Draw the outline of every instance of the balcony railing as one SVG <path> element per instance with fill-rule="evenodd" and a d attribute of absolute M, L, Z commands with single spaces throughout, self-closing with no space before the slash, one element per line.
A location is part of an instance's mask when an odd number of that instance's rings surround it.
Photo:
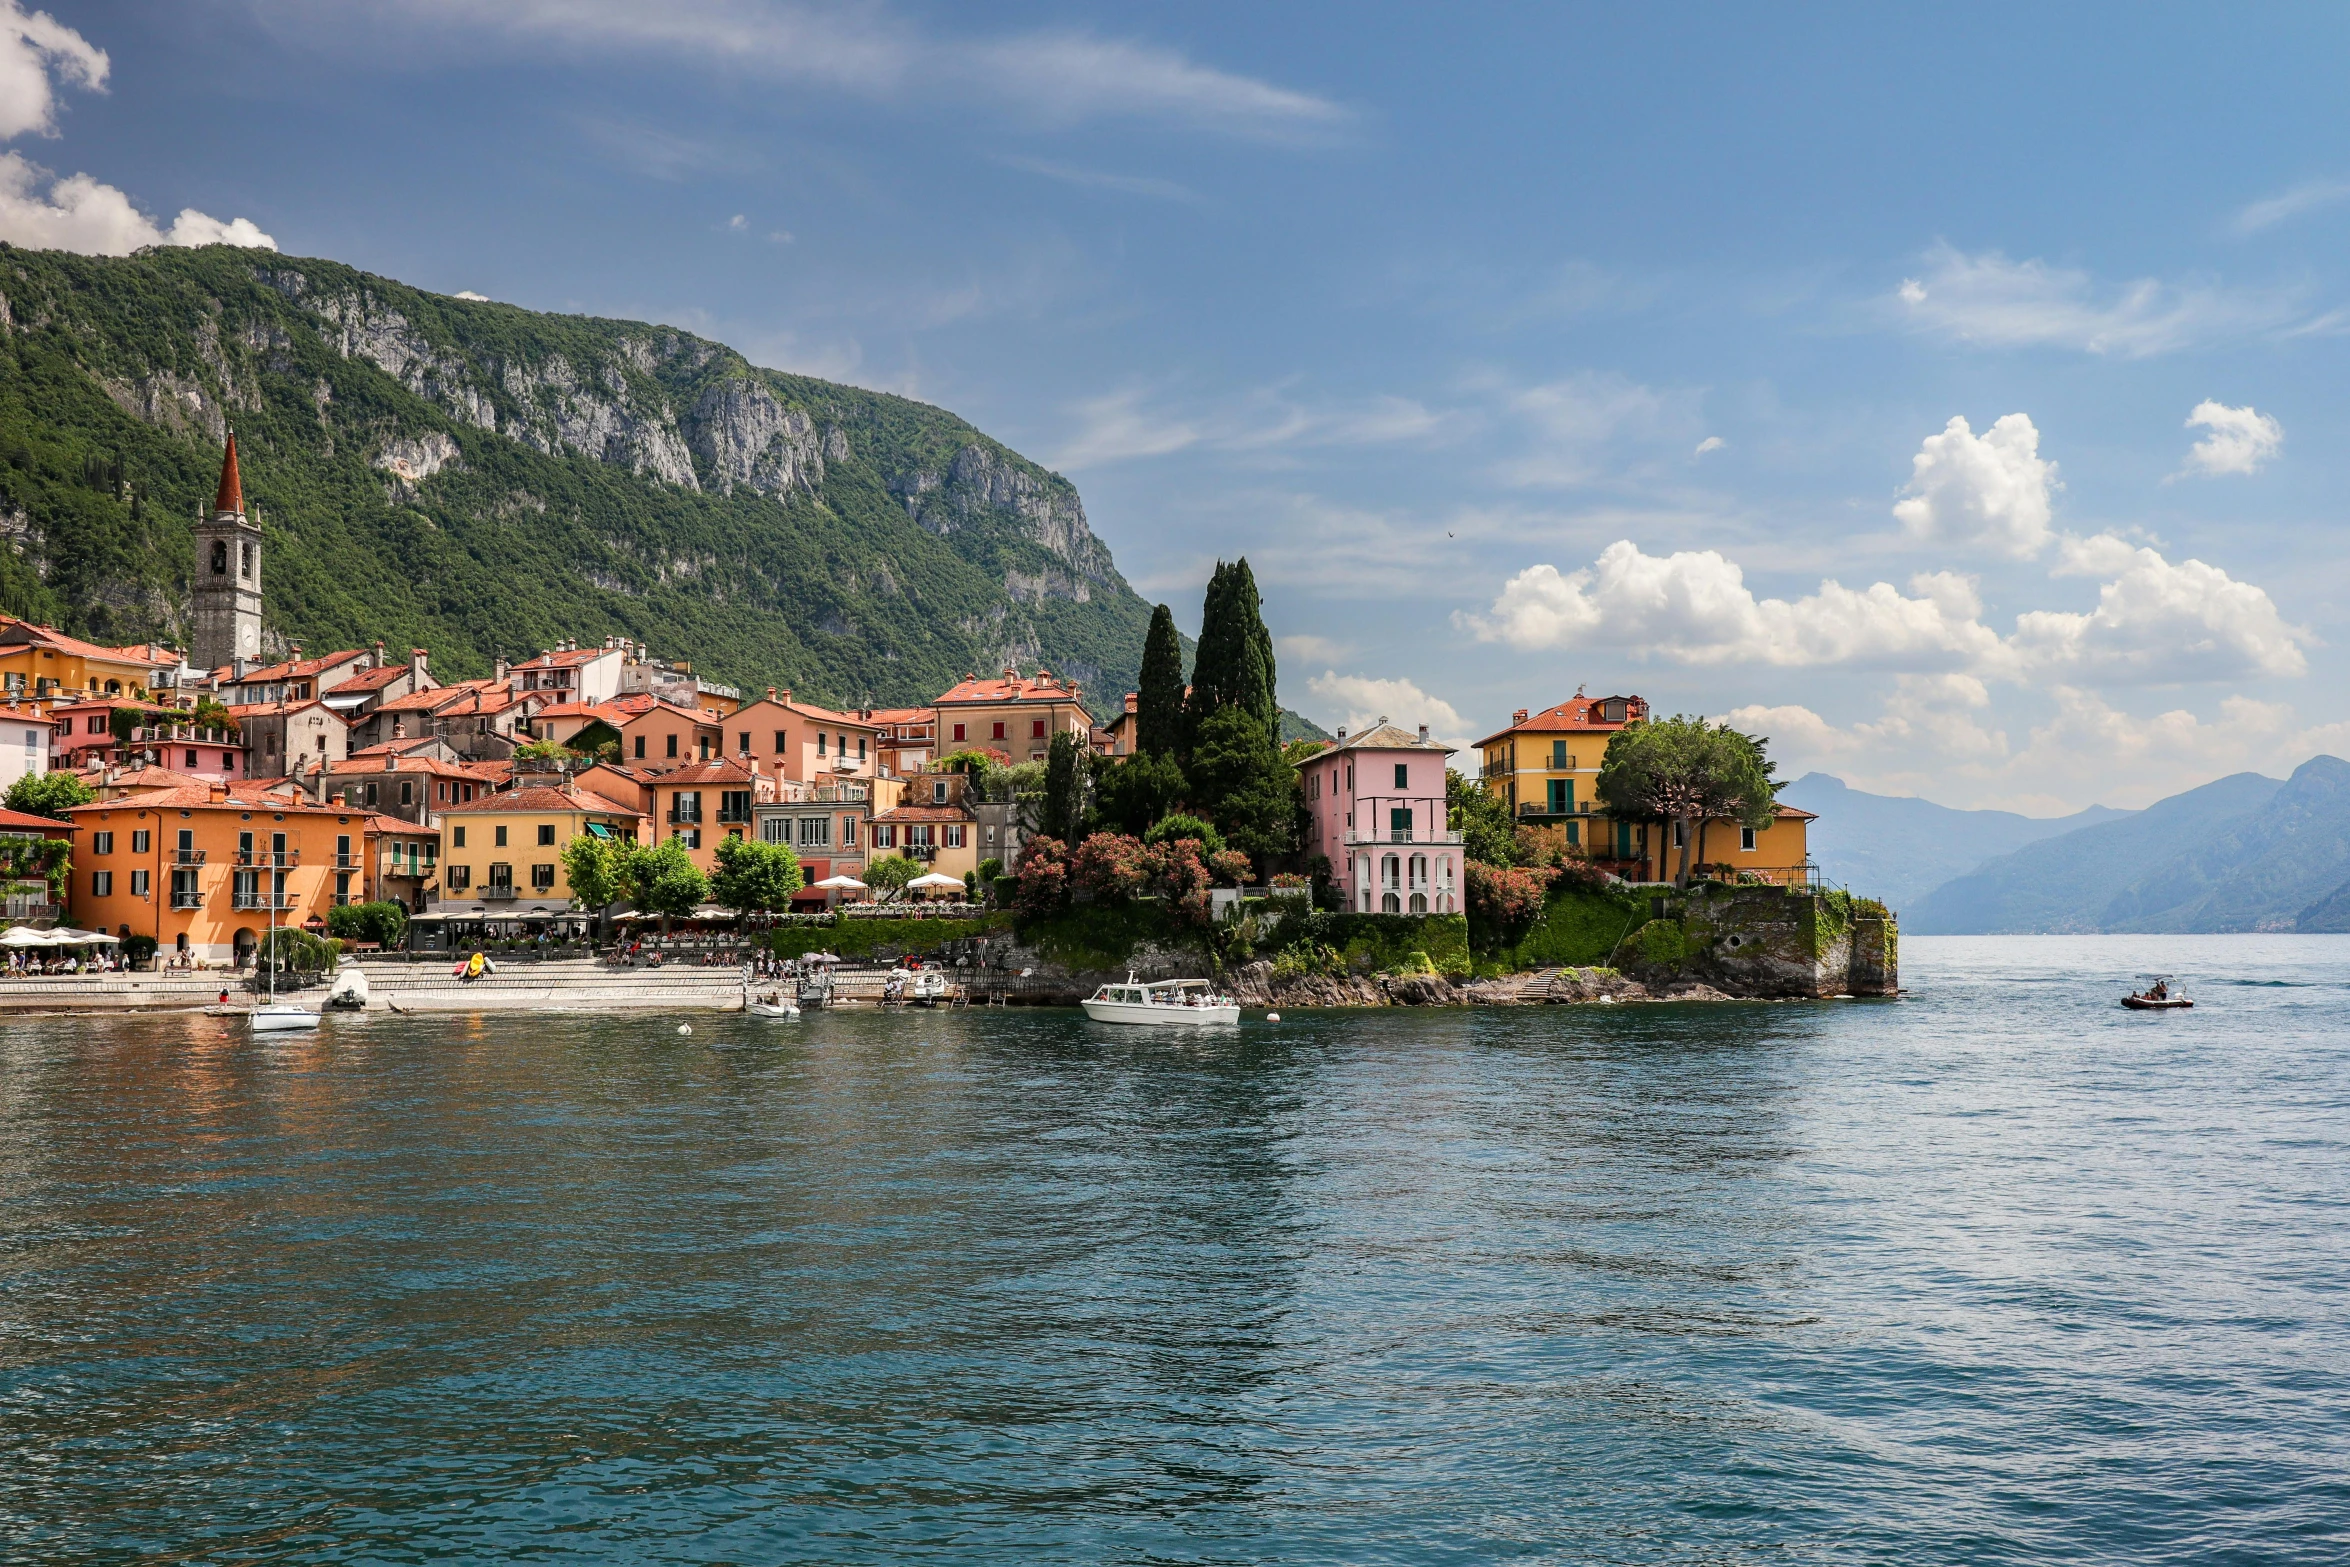
<path fill-rule="evenodd" d="M 721 825 L 747 824 L 753 818 L 748 808 L 738 811 L 722 809 L 716 813 L 716 822 Z"/>
<path fill-rule="evenodd" d="M 1519 803 L 1518 812 L 1519 817 L 1561 817 L 1568 816 L 1585 817 L 1592 814 L 1592 804 L 1588 801 L 1571 802 L 1567 804 L 1564 810 L 1553 811 L 1547 802 L 1527 801 Z"/>
<path fill-rule="evenodd" d="M 1416 846 L 1460 846 L 1463 840 L 1460 834 L 1450 831 L 1421 831 L 1409 829 L 1391 829 L 1381 832 L 1364 832 L 1350 828 L 1345 834 L 1344 841 L 1348 846 L 1379 846 L 1405 844 Z"/>
<path fill-rule="evenodd" d="M 174 910 L 200 910 L 203 906 L 203 899 L 201 893 L 176 891 L 170 895 L 170 907 Z"/>
<path fill-rule="evenodd" d="M 266 910 L 273 907 L 279 910 L 289 910 L 297 906 L 297 900 L 292 893 L 272 894 L 265 892 L 241 892 L 233 894 L 233 907 L 240 910 Z"/>
<path fill-rule="evenodd" d="M 698 826 L 702 824 L 704 817 L 697 806 L 689 810 L 677 808 L 673 808 L 666 813 L 666 819 L 670 824 Z"/>
<path fill-rule="evenodd" d="M 517 895 L 517 887 L 512 883 L 485 883 L 478 891 L 476 895 L 485 900 L 513 900 Z"/>
<path fill-rule="evenodd" d="M 249 866 L 275 868 L 286 868 L 298 866 L 300 857 L 299 850 L 270 851 L 240 850 L 236 853 L 235 863 L 240 866 Z"/>
<path fill-rule="evenodd" d="M 174 849 L 171 855 L 170 863 L 185 866 L 201 866 L 205 864 L 207 851 L 199 849 Z"/>
<path fill-rule="evenodd" d="M 333 864 L 335 869 L 341 870 L 362 868 L 363 862 L 362 856 L 352 854 L 338 853 L 333 858 Z"/>

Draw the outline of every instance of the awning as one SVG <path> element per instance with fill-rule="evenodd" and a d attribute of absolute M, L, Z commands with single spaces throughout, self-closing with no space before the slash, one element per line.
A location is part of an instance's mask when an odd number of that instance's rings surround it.
<path fill-rule="evenodd" d="M 585 824 L 586 831 L 592 836 L 605 839 L 609 839 L 613 836 L 610 830 L 605 824 L 591 821 Z"/>

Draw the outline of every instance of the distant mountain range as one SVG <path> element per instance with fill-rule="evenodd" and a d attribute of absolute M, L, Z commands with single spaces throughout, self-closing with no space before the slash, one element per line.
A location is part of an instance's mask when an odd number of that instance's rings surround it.
<path fill-rule="evenodd" d="M 1869 795 L 1826 775 L 1811 774 L 1787 786 L 1781 798 L 1822 815 L 1813 833 L 1815 856 L 1830 877 L 1892 903 L 1910 934 L 2061 932 L 2350 931 L 2350 762 L 2321 755 L 2281 781 L 2250 773 L 2231 775 L 2131 813 L 2099 807 L 2065 818 L 2037 820 L 2002 812 L 1952 810 L 1923 801 Z"/>

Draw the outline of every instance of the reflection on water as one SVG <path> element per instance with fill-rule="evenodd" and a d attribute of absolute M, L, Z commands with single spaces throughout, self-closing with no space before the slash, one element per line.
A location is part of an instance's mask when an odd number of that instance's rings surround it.
<path fill-rule="evenodd" d="M 256 1044 L 219 1019 L 47 1020 L 0 1035 L 0 1536 L 27 1558 L 851 1560 L 1748 1560 L 2338 1559 L 2349 1519 L 2342 1272 L 2350 940 L 1910 941 L 1911 1000 L 1896 1003 L 1307 1015 L 1222 1036 L 1170 1038 L 1038 1011 L 761 1021 L 512 1017 L 335 1019 L 315 1037 Z M 2114 982 L 2143 967 L 2183 970 L 2205 1006 L 2175 1018 L 2121 1013 Z"/>

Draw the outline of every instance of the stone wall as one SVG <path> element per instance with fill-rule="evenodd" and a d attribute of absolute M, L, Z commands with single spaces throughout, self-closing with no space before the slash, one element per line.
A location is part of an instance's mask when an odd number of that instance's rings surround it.
<path fill-rule="evenodd" d="M 1783 997 L 1898 994 L 1897 923 L 1890 914 L 1861 913 L 1850 895 L 1836 891 L 1698 883 L 1687 893 L 1661 898 L 1653 926 L 1678 926 L 1678 933 L 1644 928 L 1636 942 L 1650 969 L 1704 980 L 1736 995 Z"/>

